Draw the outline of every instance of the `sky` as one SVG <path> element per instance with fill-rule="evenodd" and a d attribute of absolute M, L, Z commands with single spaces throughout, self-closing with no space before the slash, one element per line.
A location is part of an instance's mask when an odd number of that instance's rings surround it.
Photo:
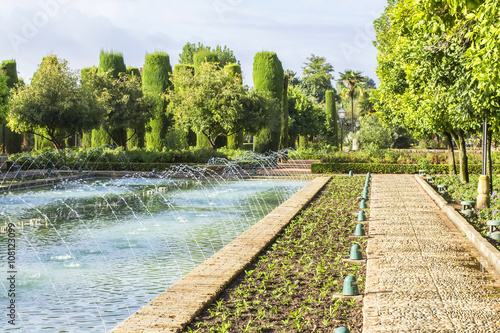
<path fill-rule="evenodd" d="M 377 51 L 373 45 L 375 37 L 373 21 L 378 18 L 387 4 L 386 0 L 185 0 L 3 0 L 0 15 L 0 60 L 15 59 L 20 77 L 29 82 L 42 58 L 50 53 L 67 60 L 73 70 L 98 65 L 100 50 L 122 52 L 127 66 L 142 67 L 147 53 L 162 51 L 169 54 L 172 67 L 177 64 L 182 48 L 187 42 L 203 44 L 214 48 L 218 45 L 225 46 L 232 50 L 241 64 L 245 84 L 252 86 L 252 68 L 254 55 L 262 50 L 276 52 L 285 69 L 293 70 L 302 78 L 302 66 L 312 54 L 323 57 L 334 67 L 334 80 L 347 69 L 359 70 L 378 82 L 375 72 Z"/>

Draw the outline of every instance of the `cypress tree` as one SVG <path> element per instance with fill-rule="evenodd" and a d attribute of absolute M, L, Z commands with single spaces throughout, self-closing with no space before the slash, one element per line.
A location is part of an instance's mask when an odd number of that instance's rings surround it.
<path fill-rule="evenodd" d="M 130 67 L 130 66 L 126 68 L 126 74 L 129 75 L 134 75 L 140 78 L 141 76 L 141 74 L 139 68 L 135 67 Z"/>
<path fill-rule="evenodd" d="M 124 60 L 122 53 L 115 52 L 111 51 L 112 52 L 108 52 L 101 50 L 100 56 L 100 60 L 98 70 L 99 73 L 105 73 L 109 71 L 109 76 L 115 79 L 119 77 L 119 73 L 126 73 L 126 68 Z"/>
<path fill-rule="evenodd" d="M 119 73 L 126 73 L 126 68 L 124 60 L 122 53 L 112 51 L 108 52 L 102 50 L 100 54 L 100 60 L 98 69 L 98 73 L 102 74 L 107 72 L 109 77 L 116 79 L 119 78 Z M 108 135 L 104 129 L 99 129 L 97 130 L 93 130 L 92 135 L 96 134 L 96 138 L 92 137 L 93 148 L 95 144 L 99 146 L 104 145 L 113 144 L 112 138 Z M 127 133 L 125 128 L 114 128 L 110 129 L 114 138 L 115 137 L 118 145 L 122 146 L 126 146 L 127 137 Z"/>
<path fill-rule="evenodd" d="M 3 129 L 5 128 L 5 140 L 6 149 L 8 153 L 17 153 L 21 152 L 21 147 L 23 139 L 23 135 L 13 132 L 9 127 L 0 125 L 0 140 L 3 136 Z M 15 60 L 6 60 L 2 62 L 0 68 L 4 73 L 7 77 L 7 87 L 10 89 L 14 88 L 19 81 L 17 73 L 17 65 Z"/>
<path fill-rule="evenodd" d="M 242 149 L 243 147 L 244 134 L 243 130 L 242 130 L 237 133 L 234 133 L 227 136 L 227 147 L 230 149 Z M 224 66 L 224 70 L 231 76 L 234 77 L 238 75 L 241 82 L 242 82 L 241 69 L 240 65 L 239 65 L 235 63 L 231 63 Z"/>
<path fill-rule="evenodd" d="M 100 128 L 101 129 L 93 129 L 91 135 L 91 146 L 94 148 L 100 147 L 102 146 L 113 145 L 112 139 L 104 129 Z"/>
<path fill-rule="evenodd" d="M 289 135 L 288 133 L 289 127 L 288 123 L 289 119 L 288 102 L 288 76 L 284 74 L 283 87 L 282 112 L 281 121 L 280 144 L 279 149 L 284 149 L 288 148 L 289 139 Z"/>
<path fill-rule="evenodd" d="M 144 67 L 143 68 L 142 85 L 144 93 L 151 94 L 156 100 L 156 108 L 154 117 L 150 119 L 149 124 L 151 131 L 146 133 L 146 148 L 151 149 L 162 150 L 165 145 L 164 139 L 171 121 L 167 117 L 165 113 L 166 106 L 164 101 L 161 96 L 166 90 L 171 88 L 170 77 L 172 70 L 168 54 L 163 52 L 156 52 L 151 54 L 146 54 Z"/>
<path fill-rule="evenodd" d="M 194 65 L 192 64 L 178 64 L 174 66 L 174 71 L 189 70 L 191 71 L 194 76 Z"/>
<path fill-rule="evenodd" d="M 90 73 L 97 73 L 98 68 L 94 66 L 93 67 L 89 67 L 81 69 L 80 75 L 80 79 L 82 84 L 86 81 Z M 88 131 L 83 133 L 81 141 L 82 146 L 87 149 L 92 147 L 92 131 Z"/>
<path fill-rule="evenodd" d="M 328 132 L 327 135 L 329 139 L 331 145 L 337 147 L 339 143 L 338 134 L 337 114 L 335 100 L 336 100 L 335 95 L 335 91 L 331 90 L 327 90 L 325 94 L 326 109 L 327 127 Z"/>
<path fill-rule="evenodd" d="M 277 53 L 264 51 L 256 54 L 254 58 L 253 67 L 253 76 L 254 88 L 260 90 L 269 91 L 273 97 L 280 101 L 283 99 L 283 84 L 284 72 L 281 63 L 276 54 Z M 255 150 L 261 152 L 272 151 L 276 151 L 279 149 L 279 145 L 281 132 L 281 116 L 282 110 L 278 109 L 270 118 L 276 123 L 265 128 L 257 135 L 254 137 L 255 145 Z"/>
<path fill-rule="evenodd" d="M 299 135 L 299 145 L 298 143 L 299 148 L 306 148 L 308 144 L 308 137 L 304 135 Z"/>

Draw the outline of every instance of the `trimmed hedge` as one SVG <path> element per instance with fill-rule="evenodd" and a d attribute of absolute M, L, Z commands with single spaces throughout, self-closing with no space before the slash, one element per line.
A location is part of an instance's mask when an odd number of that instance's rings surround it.
<path fill-rule="evenodd" d="M 16 153 L 21 152 L 21 147 L 23 139 L 23 135 L 13 132 L 9 127 L 5 127 L 6 149 L 8 153 Z M 17 72 L 17 64 L 15 60 L 4 60 L 1 64 L 1 68 L 4 72 L 7 77 L 7 88 L 11 89 L 19 82 Z M 0 125 L 0 140 L 3 135 L 3 126 Z"/>
<path fill-rule="evenodd" d="M 326 109 L 327 121 L 327 134 L 330 141 L 333 146 L 338 146 L 339 140 L 338 135 L 337 114 L 336 105 L 335 101 L 336 101 L 335 91 L 331 90 L 327 90 L 325 94 Z"/>
<path fill-rule="evenodd" d="M 188 64 L 176 64 L 174 68 L 175 73 L 176 72 L 181 71 L 190 71 L 194 76 L 194 70 L 195 72 L 194 65 Z"/>
<path fill-rule="evenodd" d="M 283 98 L 283 86 L 284 73 L 281 61 L 277 57 L 276 53 L 264 51 L 256 54 L 254 58 L 253 67 L 253 79 L 255 90 L 269 91 L 275 99 L 281 102 Z M 277 151 L 279 147 L 279 143 L 281 132 L 281 117 L 282 109 L 274 116 L 278 120 L 275 128 L 265 128 L 258 134 L 254 137 L 255 143 L 255 151 L 263 153 L 269 151 Z"/>
<path fill-rule="evenodd" d="M 126 74 L 130 76 L 136 76 L 140 78 L 141 78 L 141 74 L 139 68 L 135 67 L 132 67 L 130 66 L 126 68 Z"/>
<path fill-rule="evenodd" d="M 412 174 L 417 173 L 420 168 L 417 164 L 389 164 L 367 163 L 313 163 L 311 166 L 311 173 L 347 173 L 352 170 L 355 173 L 367 173 L 367 172 L 383 174 Z M 448 165 L 441 164 L 437 164 L 433 166 L 436 173 L 448 173 Z"/>
<path fill-rule="evenodd" d="M 172 72 L 172 68 L 170 62 L 169 55 L 164 52 L 154 52 L 156 53 L 146 54 L 142 75 L 142 86 L 144 93 L 148 93 L 153 95 L 156 101 L 156 108 L 154 117 L 149 122 L 150 132 L 146 132 L 145 138 L 145 144 L 148 149 L 162 150 L 165 144 L 164 139 L 166 137 L 167 129 L 169 125 L 169 121 L 165 115 L 166 102 L 160 97 L 166 90 L 171 88 L 170 76 Z"/>
<path fill-rule="evenodd" d="M 4 73 L 7 77 L 7 84 L 8 88 L 12 88 L 18 83 L 17 66 L 16 61 L 14 60 L 6 60 L 1 62 L 1 68 L 4 72 Z"/>
<path fill-rule="evenodd" d="M 124 60 L 122 53 L 106 52 L 102 50 L 100 54 L 100 60 L 98 70 L 99 73 L 105 73 L 109 71 L 108 75 L 112 78 L 116 79 L 119 77 L 119 73 L 126 73 L 126 68 Z"/>
<path fill-rule="evenodd" d="M 383 174 L 413 174 L 418 173 L 418 170 L 422 168 L 416 164 L 392 164 L 370 163 L 313 163 L 311 166 L 311 173 L 347 173 L 352 170 L 355 173 L 367 173 L 367 172 Z M 449 174 L 449 166 L 446 164 L 433 164 L 431 170 L 438 174 Z M 480 174 L 481 170 L 481 164 L 469 164 L 469 174 Z M 493 173 L 500 173 L 500 165 L 493 165 Z"/>

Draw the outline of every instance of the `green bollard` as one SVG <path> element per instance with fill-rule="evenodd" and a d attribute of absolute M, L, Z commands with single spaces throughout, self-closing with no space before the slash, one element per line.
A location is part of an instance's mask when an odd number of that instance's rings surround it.
<path fill-rule="evenodd" d="M 345 296 L 354 296 L 359 295 L 359 291 L 358 286 L 356 283 L 356 279 L 353 275 L 349 275 L 345 278 L 344 282 L 342 294 Z"/>
<path fill-rule="evenodd" d="M 345 327 L 338 327 L 335 331 L 334 333 L 350 333 L 349 329 L 348 329 Z"/>
<path fill-rule="evenodd" d="M 350 251 L 350 260 L 363 260 L 363 256 L 361 250 L 361 248 L 359 244 L 353 244 Z"/>
<path fill-rule="evenodd" d="M 366 204 L 366 200 L 362 199 L 360 203 L 360 204 L 359 208 L 362 209 L 366 209 L 368 208 Z"/>
<path fill-rule="evenodd" d="M 364 236 L 366 235 L 364 229 L 364 227 L 362 223 L 358 223 L 356 226 L 355 231 L 355 236 Z"/>
<path fill-rule="evenodd" d="M 360 210 L 358 214 L 358 221 L 366 221 L 366 219 L 365 212 L 362 210 Z"/>
<path fill-rule="evenodd" d="M 353 171 L 351 171 L 353 170 L 349 171 L 349 176 L 353 176 Z"/>

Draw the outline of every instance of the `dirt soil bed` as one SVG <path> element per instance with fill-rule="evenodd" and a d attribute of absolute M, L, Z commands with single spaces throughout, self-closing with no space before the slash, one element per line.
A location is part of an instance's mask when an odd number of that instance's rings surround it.
<path fill-rule="evenodd" d="M 357 211 L 365 177 L 334 176 L 324 189 L 315 197 L 309 206 L 300 213 L 278 237 L 275 243 L 269 248 L 221 294 L 218 300 L 207 309 L 184 330 L 184 332 L 334 332 L 337 327 L 346 326 L 353 332 L 362 332 L 362 302 L 354 300 L 347 301 L 333 298 L 333 294 L 341 294 L 344 280 L 347 275 L 355 275 L 361 294 L 364 290 L 365 274 L 365 263 L 349 263 L 342 260 L 349 257 L 351 246 L 355 243 L 360 244 L 365 254 L 366 240 L 361 238 L 352 238 L 357 221 Z"/>

